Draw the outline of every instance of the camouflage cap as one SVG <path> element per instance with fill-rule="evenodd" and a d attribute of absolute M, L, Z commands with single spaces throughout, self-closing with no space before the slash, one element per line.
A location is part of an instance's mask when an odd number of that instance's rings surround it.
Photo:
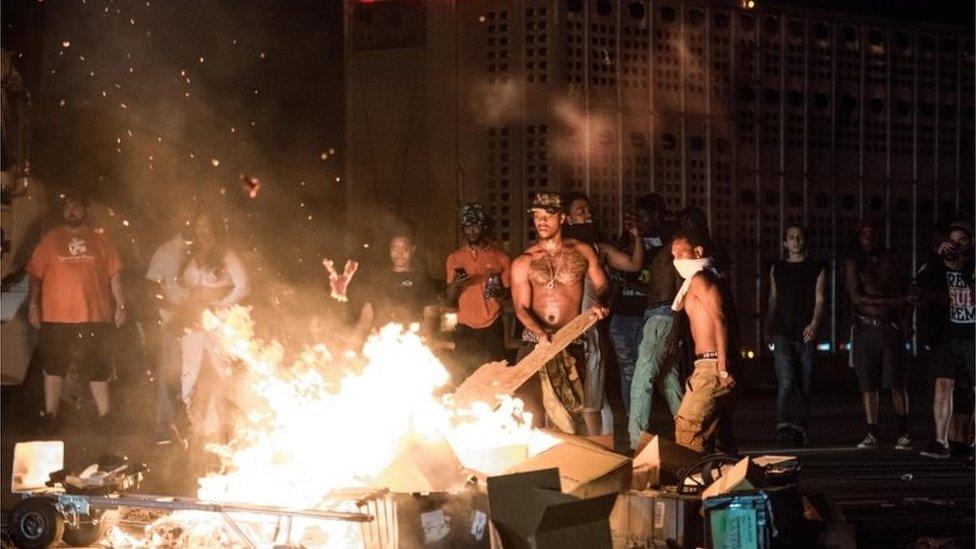
<path fill-rule="evenodd" d="M 551 213 L 557 213 L 563 210 L 562 200 L 559 194 L 547 192 L 541 192 L 536 194 L 530 207 L 527 211 L 531 213 L 536 210 L 542 210 Z"/>
<path fill-rule="evenodd" d="M 485 226 L 487 218 L 484 207 L 481 203 L 475 202 L 461 204 L 459 208 L 458 218 L 460 226 L 463 227 L 478 225 Z"/>

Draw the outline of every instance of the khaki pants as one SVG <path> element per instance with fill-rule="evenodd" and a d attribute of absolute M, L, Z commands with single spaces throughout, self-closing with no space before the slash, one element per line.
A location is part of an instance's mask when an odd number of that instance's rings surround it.
<path fill-rule="evenodd" d="M 733 390 L 729 387 L 723 387 L 719 378 L 716 359 L 700 359 L 695 361 L 693 371 L 687 380 L 685 393 L 675 417 L 675 439 L 678 444 L 699 452 L 711 453 L 717 450 L 732 454 L 735 450 L 732 435 L 731 423 L 733 406 Z"/>

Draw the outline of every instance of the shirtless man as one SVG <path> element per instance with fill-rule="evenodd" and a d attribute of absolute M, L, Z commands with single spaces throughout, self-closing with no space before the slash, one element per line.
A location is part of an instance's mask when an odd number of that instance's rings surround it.
<path fill-rule="evenodd" d="M 679 232 L 672 240 L 671 247 L 675 268 L 684 280 L 672 305 L 673 310 L 686 310 L 695 351 L 694 369 L 687 380 L 685 393 L 675 417 L 675 439 L 678 444 L 700 452 L 711 453 L 717 451 L 734 454 L 735 448 L 731 422 L 734 403 L 735 372 L 734 363 L 736 350 L 734 323 L 736 316 L 726 280 L 714 267 L 712 259 L 706 255 L 706 240 L 700 234 Z"/>
<path fill-rule="evenodd" d="M 512 294 L 516 315 L 525 327 L 519 360 L 530 352 L 536 344 L 545 345 L 551 343 L 551 335 L 581 313 L 584 294 L 584 281 L 588 276 L 593 286 L 596 303 L 590 307 L 590 313 L 601 319 L 607 315 L 606 301 L 610 292 L 607 277 L 592 246 L 573 239 L 562 239 L 562 227 L 566 217 L 560 196 L 553 193 L 538 193 L 529 209 L 539 239 L 512 262 Z M 583 390 L 585 355 L 581 344 L 575 343 L 543 367 L 539 375 L 541 384 L 530 380 L 519 393 L 536 419 L 540 417 L 538 404 L 540 387 L 547 417 L 561 430 L 573 433 L 581 422 L 586 433 L 599 434 L 601 425 L 599 412 L 583 414 L 584 398 Z M 556 414 L 553 405 L 556 398 L 565 410 L 563 414 Z M 568 413 L 571 419 L 563 417 Z"/>
<path fill-rule="evenodd" d="M 876 220 L 866 218 L 857 224 L 858 252 L 845 261 L 845 284 L 854 309 L 851 360 L 859 381 L 867 428 L 867 434 L 857 447 L 872 448 L 877 446 L 876 429 L 880 386 L 890 388 L 898 423 L 899 437 L 894 448 L 898 450 L 912 450 L 912 443 L 907 431 L 909 408 L 907 388 L 907 363 L 904 346 L 907 335 L 909 304 L 908 279 L 903 274 L 895 255 L 881 247 L 879 225 Z"/>

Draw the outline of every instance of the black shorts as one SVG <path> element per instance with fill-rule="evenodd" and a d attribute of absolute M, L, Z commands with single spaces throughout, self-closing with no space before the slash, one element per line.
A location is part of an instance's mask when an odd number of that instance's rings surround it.
<path fill-rule="evenodd" d="M 890 324 L 876 326 L 855 321 L 852 339 L 852 361 L 858 380 L 861 391 L 872 392 L 882 388 L 902 389 L 906 387 L 907 373 L 907 363 L 903 337 L 900 328 Z"/>
<path fill-rule="evenodd" d="M 976 344 L 972 341 L 960 340 L 948 337 L 944 337 L 937 343 L 930 359 L 931 374 L 933 378 L 952 379 L 959 383 L 964 384 L 970 387 L 973 385 L 974 369 L 974 362 L 976 362 Z"/>
<path fill-rule="evenodd" d="M 89 381 L 108 381 L 112 373 L 110 349 L 108 338 L 113 327 L 110 323 L 42 323 L 37 346 L 38 360 L 44 373 L 51 376 L 64 377 L 72 361 L 77 361 L 82 377 Z"/>

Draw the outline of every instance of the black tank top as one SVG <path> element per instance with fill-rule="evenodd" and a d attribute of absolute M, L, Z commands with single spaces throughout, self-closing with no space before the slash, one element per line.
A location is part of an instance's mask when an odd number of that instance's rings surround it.
<path fill-rule="evenodd" d="M 822 263 L 806 259 L 800 262 L 777 261 L 773 268 L 773 276 L 776 287 L 776 307 L 773 326 L 773 334 L 802 340 L 803 329 L 812 321 L 815 307 L 817 277 L 823 268 Z"/>

